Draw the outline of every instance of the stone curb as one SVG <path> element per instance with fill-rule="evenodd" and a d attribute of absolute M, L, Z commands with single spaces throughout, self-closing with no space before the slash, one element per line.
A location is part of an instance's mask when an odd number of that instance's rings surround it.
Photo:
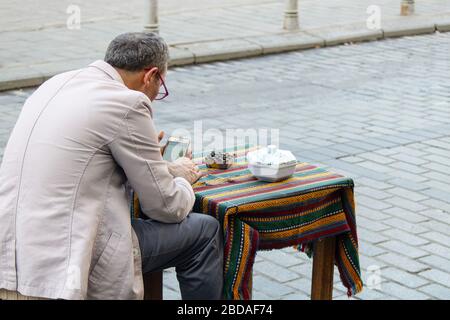
<path fill-rule="evenodd" d="M 171 66 L 180 66 L 252 57 L 269 54 L 339 45 L 347 43 L 370 41 L 396 37 L 429 34 L 437 31 L 442 32 L 450 32 L 450 15 L 444 14 L 440 16 L 433 16 L 433 22 L 428 21 L 422 17 L 411 17 L 406 20 L 397 19 L 385 22 L 380 30 L 370 30 L 364 25 L 360 23 L 356 24 L 312 29 L 306 31 L 288 32 L 251 37 L 226 39 L 170 46 Z M 81 59 L 74 62 L 66 62 L 58 67 L 45 65 L 19 68 L 15 71 L 7 70 L 8 75 L 0 74 L 0 91 L 37 86 L 58 73 L 83 67 L 92 61 L 87 59 Z"/>

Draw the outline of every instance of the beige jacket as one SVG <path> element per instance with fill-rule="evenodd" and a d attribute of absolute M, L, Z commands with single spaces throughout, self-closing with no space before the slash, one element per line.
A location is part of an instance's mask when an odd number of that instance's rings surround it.
<path fill-rule="evenodd" d="M 47 81 L 28 98 L 8 142 L 0 169 L 0 288 L 19 292 L 23 295 L 56 299 L 143 299 L 143 288 L 140 252 L 137 238 L 130 224 L 129 200 L 124 185 L 127 179 L 139 196 L 143 212 L 153 219 L 168 223 L 177 223 L 184 219 L 193 207 L 195 197 L 191 186 L 185 179 L 172 177 L 160 152 L 149 99 L 142 93 L 128 89 L 115 69 L 104 61 L 97 61 L 86 68 L 58 75 Z"/>

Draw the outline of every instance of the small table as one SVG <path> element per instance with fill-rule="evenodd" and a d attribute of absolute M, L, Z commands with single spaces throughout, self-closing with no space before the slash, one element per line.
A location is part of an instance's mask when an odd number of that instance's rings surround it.
<path fill-rule="evenodd" d="M 246 153 L 257 148 L 244 146 L 229 151 L 237 154 L 236 163 L 227 170 L 208 169 L 202 162 L 203 157 L 194 158 L 201 169 L 210 173 L 192 186 L 196 196 L 194 211 L 211 215 L 217 218 L 223 227 L 224 237 L 224 299 L 252 299 L 252 269 L 257 250 L 279 249 L 292 246 L 307 253 L 313 260 L 311 299 L 332 300 L 334 264 L 338 266 L 342 282 L 346 288 L 349 296 L 362 291 L 362 282 L 360 273 L 353 187 L 353 180 L 341 175 L 307 163 L 298 163 L 293 177 L 283 181 L 270 183 L 257 180 L 247 168 Z M 162 298 L 162 279 L 161 272 L 145 276 L 146 298 Z"/>
<path fill-rule="evenodd" d="M 224 235 L 224 299 L 251 299 L 252 279 L 252 267 L 257 250 L 278 249 L 293 246 L 313 257 L 313 267 L 311 299 L 332 299 L 334 263 L 338 266 L 342 281 L 349 295 L 362 291 L 362 283 L 360 274 L 353 188 L 353 180 L 341 175 L 307 163 L 298 163 L 294 175 L 287 180 L 270 183 L 257 180 L 247 168 L 246 153 L 258 147 L 244 146 L 225 151 L 236 153 L 236 163 L 230 168 L 226 170 L 209 169 L 202 163 L 202 157 L 195 159 L 201 169 L 210 173 L 192 186 L 196 196 L 194 211 L 211 215 L 217 218 L 223 227 Z"/>

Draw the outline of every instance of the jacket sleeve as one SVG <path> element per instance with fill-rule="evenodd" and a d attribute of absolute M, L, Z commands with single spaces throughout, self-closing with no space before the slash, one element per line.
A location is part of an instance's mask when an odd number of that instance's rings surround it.
<path fill-rule="evenodd" d="M 131 186 L 138 195 L 143 213 L 154 220 L 167 223 L 179 223 L 190 213 L 195 201 L 195 195 L 189 182 L 181 177 L 174 178 L 168 171 L 167 163 L 162 158 L 156 130 L 151 116 L 150 107 L 142 100 L 133 108 L 129 110 L 115 138 L 109 145 L 112 155 L 125 172 Z"/>

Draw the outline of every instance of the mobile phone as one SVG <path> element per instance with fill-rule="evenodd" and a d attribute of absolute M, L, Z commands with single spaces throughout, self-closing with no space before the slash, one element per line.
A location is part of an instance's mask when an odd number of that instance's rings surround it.
<path fill-rule="evenodd" d="M 185 137 L 172 136 L 168 138 L 168 141 L 163 154 L 163 159 L 172 162 L 181 157 L 187 156 L 186 155 L 190 145 L 190 139 Z"/>

